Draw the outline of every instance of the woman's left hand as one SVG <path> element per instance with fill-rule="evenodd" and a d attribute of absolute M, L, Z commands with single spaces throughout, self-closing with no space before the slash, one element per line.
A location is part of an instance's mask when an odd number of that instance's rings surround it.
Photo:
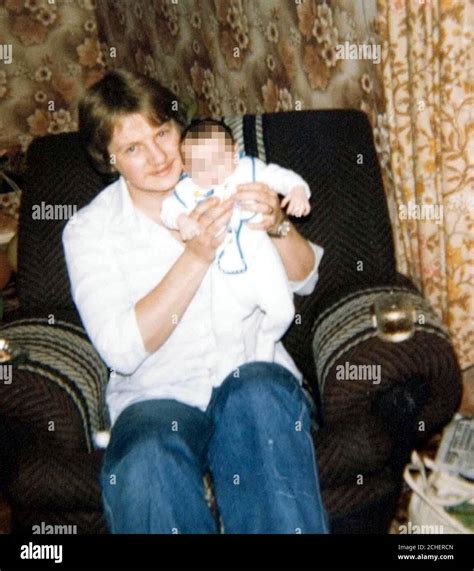
<path fill-rule="evenodd" d="M 284 213 L 280 205 L 280 199 L 279 195 L 264 183 L 255 182 L 238 185 L 236 193 L 231 197 L 235 202 L 239 202 L 245 210 L 262 214 L 262 221 L 254 223 L 247 223 L 250 228 L 274 232 L 283 219 Z"/>

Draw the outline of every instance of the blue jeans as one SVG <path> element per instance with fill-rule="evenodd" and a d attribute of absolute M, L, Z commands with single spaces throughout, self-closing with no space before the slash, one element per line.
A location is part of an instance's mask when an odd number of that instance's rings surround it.
<path fill-rule="evenodd" d="M 111 533 L 219 533 L 219 528 L 205 499 L 203 477 L 208 469 L 212 475 L 214 494 L 225 533 L 328 533 L 327 517 L 322 503 L 311 431 L 312 406 L 295 377 L 285 368 L 273 363 L 254 362 L 239 367 L 239 377 L 230 374 L 219 387 L 214 389 L 206 411 L 169 399 L 154 399 L 132 404 L 121 413 L 112 430 L 111 439 L 105 454 L 101 477 L 105 515 Z"/>

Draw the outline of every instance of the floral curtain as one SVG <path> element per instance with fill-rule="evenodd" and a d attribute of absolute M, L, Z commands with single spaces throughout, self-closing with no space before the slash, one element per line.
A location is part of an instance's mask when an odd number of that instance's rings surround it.
<path fill-rule="evenodd" d="M 398 263 L 401 271 L 411 276 L 431 302 L 451 331 L 461 366 L 466 367 L 474 362 L 473 309 L 474 262 L 473 258 L 474 216 L 474 31 L 474 3 L 461 0 L 378 0 L 378 26 L 382 44 L 382 65 L 380 69 L 386 103 L 385 114 L 388 125 L 387 135 L 390 152 L 386 185 L 392 202 L 392 220 L 396 239 Z"/>

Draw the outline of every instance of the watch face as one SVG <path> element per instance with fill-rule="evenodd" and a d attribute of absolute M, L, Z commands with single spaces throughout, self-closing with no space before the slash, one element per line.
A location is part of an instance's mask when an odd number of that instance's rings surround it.
<path fill-rule="evenodd" d="M 285 237 L 287 236 L 291 228 L 291 226 L 290 222 L 286 216 L 283 219 L 279 224 L 276 229 L 275 232 L 272 232 L 268 231 L 268 235 L 272 237 L 278 238 Z"/>
<path fill-rule="evenodd" d="M 284 237 L 288 235 L 290 228 L 290 223 L 288 220 L 284 220 L 281 224 L 279 230 L 280 235 Z"/>

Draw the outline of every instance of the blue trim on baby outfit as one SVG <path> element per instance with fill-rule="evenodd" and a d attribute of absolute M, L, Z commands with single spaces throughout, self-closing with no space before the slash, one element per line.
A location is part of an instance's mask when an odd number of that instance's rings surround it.
<path fill-rule="evenodd" d="M 199 203 L 205 200 L 214 195 L 215 191 L 215 189 L 214 188 L 210 188 L 201 198 L 197 199 L 196 198 L 196 203 Z"/>
<path fill-rule="evenodd" d="M 229 271 L 225 270 L 221 267 L 220 260 L 226 250 L 221 251 L 218 257 L 217 261 L 219 269 L 224 273 L 232 275 L 243 273 L 247 271 L 248 267 L 245 260 L 242 250 L 240 242 L 240 233 L 244 224 L 253 219 L 258 213 L 253 213 L 253 215 L 248 218 L 244 219 L 240 219 L 238 228 L 235 231 L 235 235 L 236 243 L 241 260 L 243 265 L 243 269 L 233 271 Z M 251 157 L 252 161 L 252 182 L 255 182 L 256 176 L 256 170 L 255 157 Z M 241 150 L 238 157 L 242 159 L 245 155 Z M 231 227 L 228 231 L 230 233 L 233 231 Z"/>
<path fill-rule="evenodd" d="M 243 264 L 243 268 L 239 270 L 231 271 L 226 270 L 221 267 L 220 260 L 226 250 L 221 251 L 217 259 L 217 263 L 220 270 L 224 273 L 230 275 L 234 275 L 243 273 L 247 271 L 248 267 L 245 260 L 241 247 L 240 242 L 240 234 L 243 224 L 247 221 L 240 220 L 238 229 L 235 231 L 236 239 L 236 243 L 239 253 L 239 255 Z M 228 232 L 231 233 L 233 229 L 229 229 Z"/>
<path fill-rule="evenodd" d="M 175 189 L 173 192 L 174 195 L 179 202 L 187 209 L 187 205 L 185 203 L 181 198 Z"/>

